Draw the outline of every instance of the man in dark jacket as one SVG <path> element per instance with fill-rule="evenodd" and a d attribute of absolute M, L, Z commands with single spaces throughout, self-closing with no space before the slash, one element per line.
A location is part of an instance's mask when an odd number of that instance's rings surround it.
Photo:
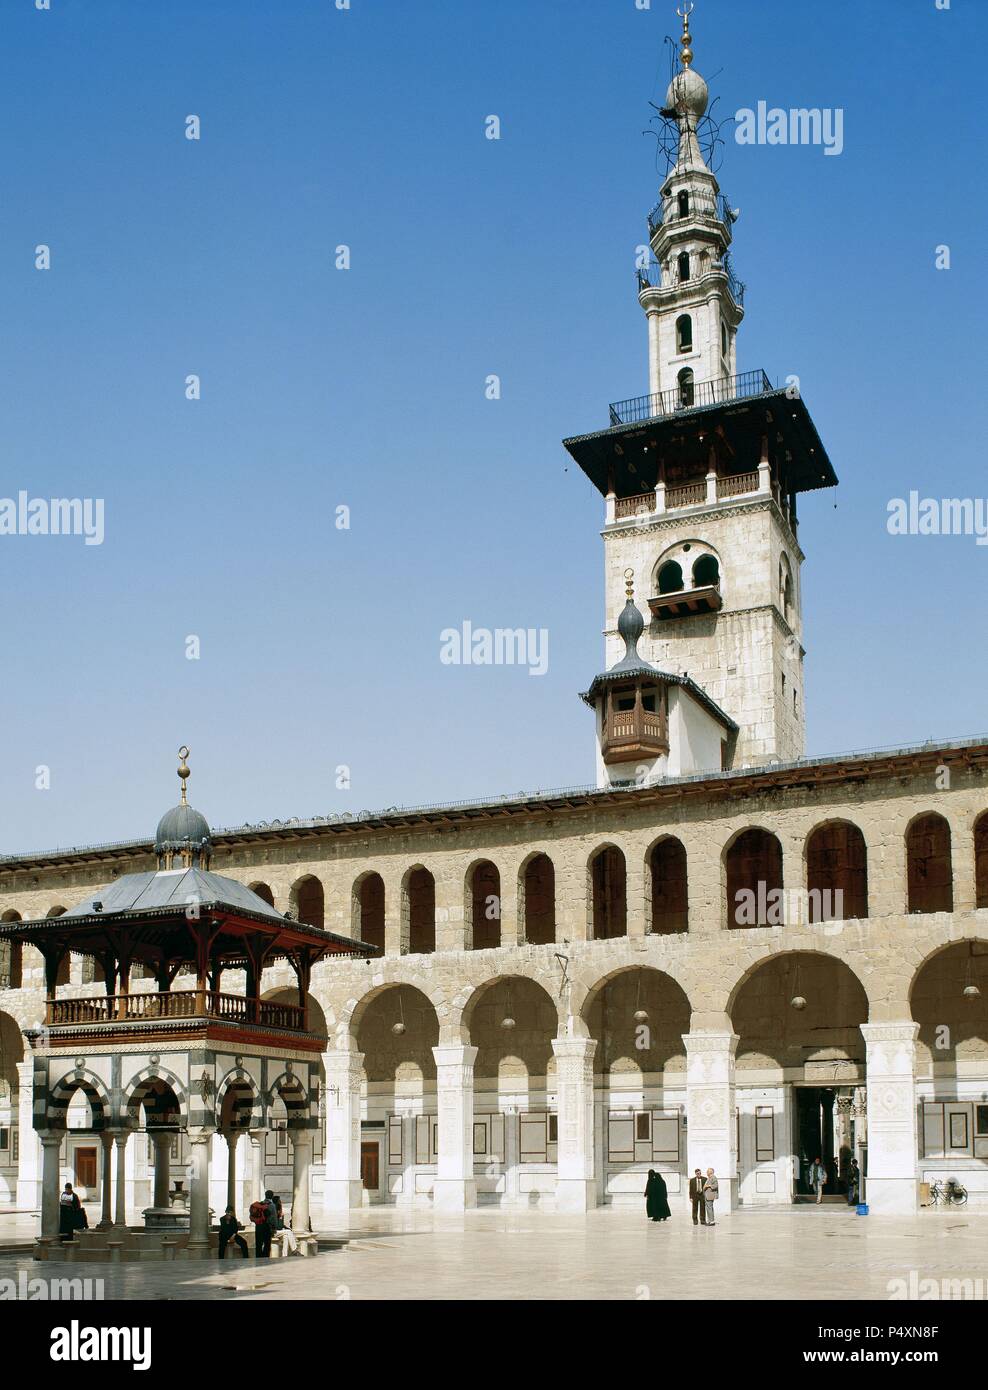
<path fill-rule="evenodd" d="M 277 1228 L 277 1211 L 272 1191 L 266 1190 L 264 1204 L 265 1212 L 265 1219 L 255 1224 L 255 1253 L 257 1258 L 270 1257 L 273 1234 Z"/>
<path fill-rule="evenodd" d="M 239 1233 L 243 1228 L 242 1224 L 237 1219 L 233 1207 L 228 1207 L 224 1215 L 220 1220 L 219 1227 L 218 1258 L 224 1260 L 226 1247 L 231 1241 L 236 1243 L 240 1250 L 241 1254 L 245 1259 L 248 1255 L 248 1249 L 245 1241 Z"/>
<path fill-rule="evenodd" d="M 704 1196 L 704 1180 L 701 1170 L 697 1168 L 689 1184 L 689 1194 L 691 1202 L 693 1224 L 706 1224 Z"/>

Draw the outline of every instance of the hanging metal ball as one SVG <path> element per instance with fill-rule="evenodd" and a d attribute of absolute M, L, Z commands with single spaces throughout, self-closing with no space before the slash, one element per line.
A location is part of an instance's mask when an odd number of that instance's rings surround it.
<path fill-rule="evenodd" d="M 648 1013 L 645 1009 L 637 1009 L 633 1016 L 635 1021 L 639 1023 L 643 1023 L 647 1021 L 649 1016 Z"/>
<path fill-rule="evenodd" d="M 963 990 L 963 994 L 965 998 L 974 999 L 980 997 L 981 992 L 979 987 L 976 984 L 970 983 Z"/>
<path fill-rule="evenodd" d="M 402 1022 L 399 1021 L 394 1023 L 391 1030 L 393 1034 L 398 1035 L 404 1034 L 406 1030 L 406 1025 Z"/>
<path fill-rule="evenodd" d="M 514 1029 L 516 1025 L 514 1018 L 507 1016 L 501 1020 L 501 1027 L 506 1030 Z"/>
<path fill-rule="evenodd" d="M 800 1011 L 806 1008 L 807 1001 L 802 995 L 796 995 L 791 999 L 790 1003 L 793 1008 Z"/>

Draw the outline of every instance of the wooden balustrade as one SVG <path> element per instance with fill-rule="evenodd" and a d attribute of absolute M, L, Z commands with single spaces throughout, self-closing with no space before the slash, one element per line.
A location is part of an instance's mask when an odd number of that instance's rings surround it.
<path fill-rule="evenodd" d="M 674 509 L 687 506 L 703 504 L 706 500 L 706 481 L 701 481 L 668 488 L 666 494 L 666 509 Z"/>
<path fill-rule="evenodd" d="M 204 1017 L 240 1024 L 255 1022 L 264 1026 L 301 1032 L 305 1027 L 305 1010 L 300 1006 L 279 1002 L 249 999 L 244 996 L 214 991 L 206 991 L 204 1009 L 197 1007 L 197 992 L 184 990 L 172 992 L 145 992 L 121 995 L 51 1000 L 47 1001 L 46 1024 L 51 1027 Z"/>
<path fill-rule="evenodd" d="M 718 479 L 717 486 L 717 495 L 719 499 L 758 491 L 759 475 L 757 471 Z"/>
<path fill-rule="evenodd" d="M 625 498 L 617 498 L 615 505 L 615 518 L 620 519 L 634 516 L 643 513 L 647 514 L 653 512 L 655 508 L 655 491 L 649 492 Z"/>

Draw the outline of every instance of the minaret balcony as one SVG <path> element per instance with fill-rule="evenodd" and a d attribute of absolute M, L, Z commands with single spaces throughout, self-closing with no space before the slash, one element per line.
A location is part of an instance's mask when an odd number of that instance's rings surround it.
<path fill-rule="evenodd" d="M 671 293 L 685 287 L 698 286 L 709 275 L 726 276 L 728 289 L 734 303 L 739 309 L 743 309 L 745 290 L 745 286 L 734 273 L 729 257 L 725 254 L 721 262 L 708 266 L 704 272 L 687 280 L 675 280 L 663 285 L 661 264 L 656 261 L 636 271 L 638 289 L 640 298 L 650 291 L 657 291 Z"/>
<path fill-rule="evenodd" d="M 634 424 L 654 419 L 752 398 L 772 392 L 773 388 L 767 374 L 761 369 L 754 369 L 734 376 L 717 378 L 706 382 L 690 382 L 672 389 L 609 404 L 610 426 Z"/>
<path fill-rule="evenodd" d="M 626 712 L 611 708 L 606 714 L 601 742 L 601 753 L 605 764 L 625 762 L 638 758 L 652 758 L 669 752 L 667 723 L 664 711 L 653 713 L 639 706 Z"/>
<path fill-rule="evenodd" d="M 716 612 L 721 609 L 723 601 L 719 585 L 713 584 L 691 589 L 660 594 L 647 600 L 653 618 L 661 621 L 679 617 L 685 617 L 698 614 Z"/>
<path fill-rule="evenodd" d="M 662 230 L 674 231 L 694 221 L 717 224 L 726 242 L 732 239 L 735 215 L 724 195 L 695 189 L 673 193 L 659 200 L 648 214 L 648 227 L 652 237 Z"/>

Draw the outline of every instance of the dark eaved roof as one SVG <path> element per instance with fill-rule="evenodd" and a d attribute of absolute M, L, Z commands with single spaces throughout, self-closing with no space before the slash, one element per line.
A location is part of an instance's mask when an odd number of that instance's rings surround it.
<path fill-rule="evenodd" d="M 603 685 L 639 677 L 681 686 L 714 718 L 732 733 L 737 731 L 738 725 L 707 693 L 704 689 L 689 677 L 665 672 L 645 662 L 635 665 L 619 665 L 595 677 L 588 691 L 581 693 L 581 698 L 589 705 L 593 707 Z"/>
<path fill-rule="evenodd" d="M 103 916 L 111 913 L 173 907 L 185 907 L 191 904 L 214 905 L 247 912 L 281 923 L 285 919 L 254 892 L 234 879 L 198 868 L 181 868 L 123 875 L 115 881 L 95 891 L 92 896 L 69 910 L 64 916 L 69 918 L 94 915 L 96 902 L 101 903 Z"/>

